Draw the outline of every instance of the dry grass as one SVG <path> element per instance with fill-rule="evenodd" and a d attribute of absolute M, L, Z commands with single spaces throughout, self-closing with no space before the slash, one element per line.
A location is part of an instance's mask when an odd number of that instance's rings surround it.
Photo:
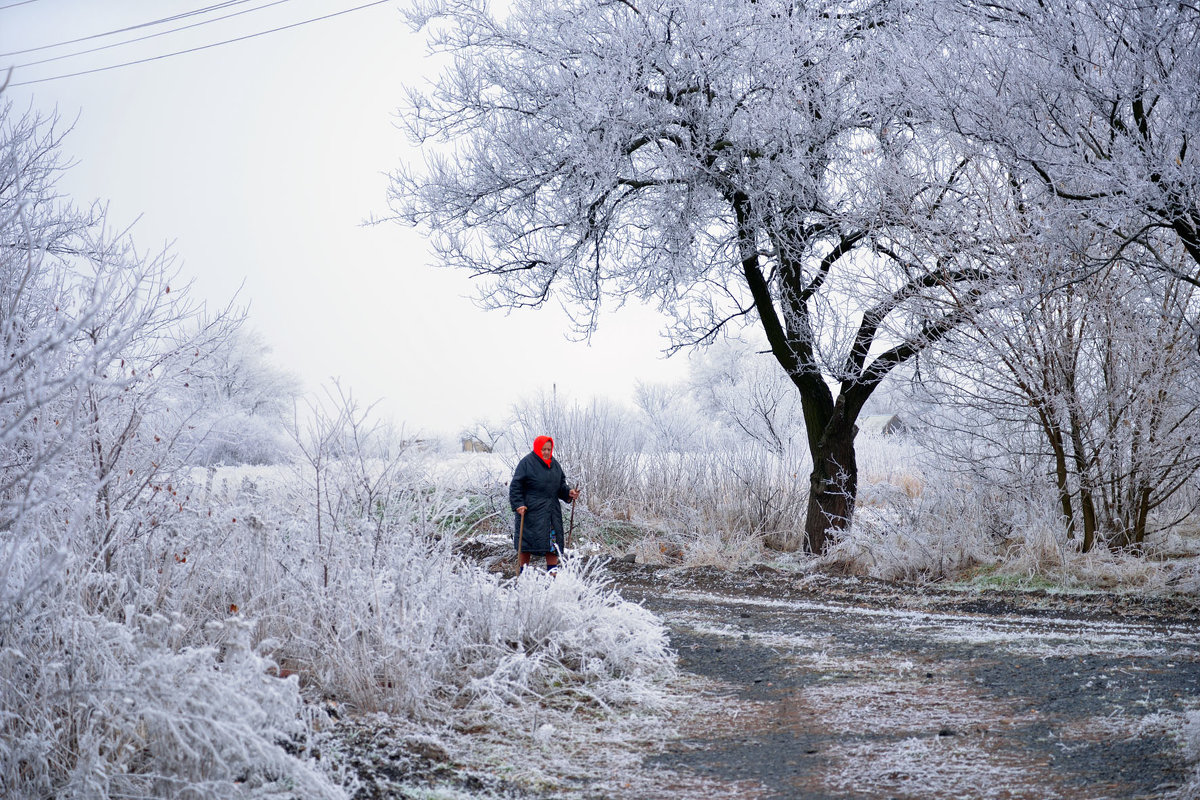
<path fill-rule="evenodd" d="M 1101 547 L 1082 555 L 1047 508 L 1046 499 L 962 483 L 960 475 L 943 473 L 923 461 L 920 445 L 909 437 L 861 436 L 859 440 L 860 487 L 854 523 L 819 560 L 769 549 L 782 539 L 802 540 L 806 464 L 781 462 L 754 466 L 725 454 L 661 454 L 642 458 L 639 466 L 658 478 L 637 481 L 632 495 L 601 502 L 607 510 L 602 517 L 578 508 L 575 546 L 619 558 L 631 553 L 642 564 L 736 569 L 763 562 L 801 569 L 823 568 L 846 574 L 905 581 L 982 580 L 1001 584 L 1200 594 L 1200 519 L 1191 519 L 1148 539 L 1142 556 L 1108 552 Z M 455 472 L 491 483 L 502 484 L 508 464 L 498 456 L 442 459 Z"/>

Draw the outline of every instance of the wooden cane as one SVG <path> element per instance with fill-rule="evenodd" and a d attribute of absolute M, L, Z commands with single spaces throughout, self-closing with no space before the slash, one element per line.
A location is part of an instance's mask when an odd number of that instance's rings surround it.
<path fill-rule="evenodd" d="M 524 513 L 520 513 L 520 519 L 519 536 L 517 550 L 518 567 L 517 574 L 519 575 L 521 571 L 521 551 L 523 540 L 523 533 Z"/>
<path fill-rule="evenodd" d="M 571 509 L 570 515 L 569 528 L 565 542 L 565 549 L 569 549 L 570 546 L 571 536 L 573 532 L 574 504 L 574 499 L 572 499 L 570 503 Z"/>

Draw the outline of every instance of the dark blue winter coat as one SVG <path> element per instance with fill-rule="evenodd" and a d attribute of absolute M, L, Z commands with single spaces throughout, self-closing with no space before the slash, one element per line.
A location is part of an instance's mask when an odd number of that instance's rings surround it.
<path fill-rule="evenodd" d="M 510 486 L 510 504 L 514 513 L 518 507 L 525 506 L 524 525 L 521 530 L 521 515 L 517 514 L 514 521 L 513 546 L 523 552 L 534 554 L 553 553 L 556 546 L 560 552 L 565 547 L 561 505 L 559 501 L 570 502 L 570 490 L 560 464 L 552 458 L 549 467 L 536 453 L 530 452 L 517 465 Z"/>

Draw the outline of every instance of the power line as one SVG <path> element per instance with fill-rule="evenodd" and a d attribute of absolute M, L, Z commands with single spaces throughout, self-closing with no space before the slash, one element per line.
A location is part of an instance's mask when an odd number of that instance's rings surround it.
<path fill-rule="evenodd" d="M 47 45 L 40 46 L 7 53 L 0 53 L 0 57 L 7 57 L 45 50 L 127 32 L 174 21 L 243 3 L 250 0 L 226 0 L 226 1 L 198 9 L 114 30 Z M 27 3 L 33 0 L 22 0 Z"/>
<path fill-rule="evenodd" d="M 117 64 L 43 78 L 13 83 L 12 87 L 31 85 L 61 79 L 86 75 L 159 60 L 175 56 L 209 49 L 262 36 L 316 22 L 322 21 L 371 7 L 391 2 L 393 0 L 375 0 L 375 1 L 348 9 L 259 32 L 187 49 Z"/>
<path fill-rule="evenodd" d="M 8 4 L 9 5 L 0 6 L 0 11 L 19 6 L 25 5 L 37 1 L 35 0 L 21 0 L 20 2 L 16 2 Z"/>
<path fill-rule="evenodd" d="M 30 62 L 14 66 L 18 69 L 44 64 L 93 53 L 154 38 L 220 21 L 285 3 L 293 0 L 275 0 L 264 5 L 240 11 L 174 28 L 145 35 L 127 40 Z M 24 0 L 29 3 L 34 0 Z"/>

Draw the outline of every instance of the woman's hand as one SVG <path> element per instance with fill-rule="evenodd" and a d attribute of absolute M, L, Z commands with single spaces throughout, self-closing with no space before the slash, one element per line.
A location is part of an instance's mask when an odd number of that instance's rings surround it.
<path fill-rule="evenodd" d="M 580 492 L 576 489 L 570 489 L 569 492 L 569 497 L 572 502 L 579 496 Z"/>
<path fill-rule="evenodd" d="M 524 516 L 527 510 L 527 506 L 521 506 L 516 509 L 516 513 L 522 516 Z"/>

